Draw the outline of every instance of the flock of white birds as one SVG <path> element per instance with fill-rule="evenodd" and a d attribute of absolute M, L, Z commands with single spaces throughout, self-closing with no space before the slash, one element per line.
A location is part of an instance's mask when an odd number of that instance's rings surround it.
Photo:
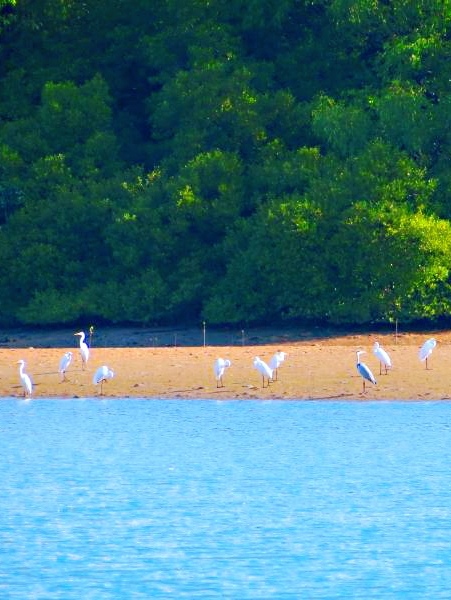
<path fill-rule="evenodd" d="M 254 358 L 253 365 L 262 375 L 262 387 L 268 386 L 271 381 L 277 380 L 278 376 L 278 369 L 285 360 L 287 353 L 282 351 L 277 351 L 268 364 L 258 356 Z M 363 350 L 356 351 L 357 359 L 357 371 L 361 375 L 363 384 L 363 393 L 366 393 L 366 381 L 376 384 L 376 379 L 370 368 L 363 362 L 360 359 L 361 354 L 367 353 Z M 392 367 L 392 362 L 389 355 L 379 342 L 375 342 L 373 348 L 373 353 L 379 361 L 381 376 L 383 368 L 386 375 Z M 231 367 L 231 361 L 218 358 L 215 363 L 214 370 L 217 382 L 217 387 L 223 387 L 223 378 L 226 368 Z M 436 346 L 436 342 L 435 338 L 429 338 L 422 346 L 419 351 L 419 360 L 426 362 L 426 370 L 428 367 L 428 359 Z"/>
<path fill-rule="evenodd" d="M 254 368 L 262 374 L 262 387 L 269 386 L 270 382 L 278 380 L 278 370 L 288 356 L 286 352 L 278 350 L 272 357 L 268 363 L 256 356 L 253 361 Z M 357 358 L 357 371 L 361 375 L 363 384 L 363 393 L 366 393 L 366 381 L 376 385 L 376 378 L 371 370 L 359 357 L 367 351 L 360 350 L 356 352 Z M 375 342 L 373 348 L 373 353 L 379 361 L 381 376 L 383 368 L 386 374 L 392 367 L 392 362 L 390 356 L 379 343 Z M 103 395 L 103 384 L 114 377 L 114 372 L 107 365 L 101 365 L 95 372 L 93 378 L 93 385 L 100 385 L 100 395 Z M 224 387 L 223 379 L 226 371 L 232 364 L 229 359 L 217 358 L 213 367 L 217 388 Z M 25 371 L 25 361 L 22 359 L 18 361 L 20 382 L 24 392 L 24 397 L 31 397 L 33 392 L 33 385 L 30 377 Z M 429 338 L 422 346 L 419 351 L 419 360 L 426 362 L 426 370 L 428 367 L 428 359 L 436 346 L 436 338 Z M 80 337 L 79 347 L 82 363 L 82 371 L 86 368 L 89 357 L 89 348 L 85 340 L 85 333 L 81 331 L 73 334 Z M 73 353 L 69 350 L 61 358 L 58 371 L 62 381 L 66 381 L 66 373 L 72 361 Z"/>
<path fill-rule="evenodd" d="M 279 350 L 272 356 L 268 364 L 257 356 L 253 361 L 253 366 L 262 374 L 262 387 L 265 387 L 265 380 L 267 387 L 271 381 L 277 380 L 278 376 L 278 370 L 287 357 L 287 353 Z M 214 372 L 218 389 L 219 387 L 224 387 L 223 378 L 226 370 L 231 366 L 231 362 L 229 359 L 217 358 L 214 364 Z"/>
<path fill-rule="evenodd" d="M 366 380 L 376 385 L 376 380 L 370 368 L 364 363 L 360 361 L 360 355 L 365 353 L 365 351 L 361 350 L 356 352 L 357 358 L 357 363 L 356 365 L 358 373 L 362 376 L 363 386 L 363 394 L 366 390 L 365 385 Z M 380 367 L 380 376 L 382 372 L 383 367 L 386 375 L 389 368 L 392 368 L 392 363 L 389 355 L 378 342 L 375 342 L 373 348 L 374 355 L 378 358 Z M 430 338 L 422 345 L 419 351 L 419 361 L 425 361 L 426 369 L 428 368 L 428 359 L 436 346 L 436 342 L 435 338 Z"/>
<path fill-rule="evenodd" d="M 25 371 L 25 361 L 22 359 L 18 361 L 19 367 L 19 373 L 20 383 L 23 389 L 24 397 L 31 397 L 33 393 L 33 384 L 31 378 Z M 114 377 L 114 372 L 107 365 L 101 365 L 95 372 L 92 380 L 94 385 L 100 385 L 100 395 L 103 395 L 103 383 Z M 88 362 L 90 353 L 89 348 L 85 340 L 85 333 L 81 331 L 73 334 L 80 337 L 79 347 L 82 363 L 82 370 L 85 370 Z M 62 356 L 60 361 L 58 371 L 61 377 L 61 381 L 66 381 L 66 373 L 72 361 L 73 353 L 69 351 Z"/>

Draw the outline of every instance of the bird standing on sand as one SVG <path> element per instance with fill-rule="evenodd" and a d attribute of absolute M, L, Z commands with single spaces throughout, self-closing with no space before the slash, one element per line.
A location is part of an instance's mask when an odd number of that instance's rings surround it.
<path fill-rule="evenodd" d="M 263 383 L 262 387 L 265 388 L 265 376 L 268 381 L 268 386 L 273 377 L 273 371 L 266 362 L 262 360 L 258 357 L 254 357 L 253 365 L 262 375 L 263 379 Z"/>
<path fill-rule="evenodd" d="M 32 383 L 29 375 L 24 372 L 25 361 L 21 359 L 17 362 L 20 365 L 19 370 L 20 381 L 24 391 L 24 397 L 31 396 L 33 391 Z"/>
<path fill-rule="evenodd" d="M 80 348 L 80 352 L 82 361 L 82 370 L 84 370 L 89 358 L 89 348 L 85 341 L 85 332 L 81 331 L 74 334 L 76 336 L 80 336 L 80 340 L 79 344 Z"/>
<path fill-rule="evenodd" d="M 214 364 L 214 372 L 217 384 L 217 388 L 224 387 L 223 382 L 223 377 L 225 370 L 231 366 L 231 361 L 227 359 L 217 358 Z"/>
<path fill-rule="evenodd" d="M 98 368 L 95 373 L 93 377 L 93 384 L 97 386 L 100 382 L 100 395 L 103 395 L 103 383 L 110 379 L 114 378 L 114 372 L 105 365 Z"/>
<path fill-rule="evenodd" d="M 286 352 L 278 350 L 272 357 L 269 363 L 269 367 L 273 370 L 273 372 L 275 375 L 274 379 L 277 380 L 278 378 L 278 370 L 288 355 Z"/>
<path fill-rule="evenodd" d="M 367 392 L 366 391 L 365 384 L 365 379 L 376 385 L 376 380 L 373 374 L 369 368 L 365 363 L 360 362 L 360 355 L 366 352 L 364 351 L 356 351 L 357 359 L 357 363 L 356 365 L 358 373 L 362 376 L 363 382 L 363 393 Z"/>
<path fill-rule="evenodd" d="M 66 372 L 71 362 L 73 353 L 70 351 L 64 354 L 60 361 L 59 368 L 59 372 L 61 375 L 61 381 L 65 381 L 66 379 Z"/>
<path fill-rule="evenodd" d="M 425 361 L 426 363 L 426 369 L 428 369 L 428 358 L 432 353 L 433 350 L 436 346 L 436 341 L 434 338 L 430 338 L 424 343 L 419 352 L 419 360 L 421 361 Z"/>
<path fill-rule="evenodd" d="M 378 342 L 374 342 L 373 351 L 374 355 L 378 358 L 380 367 L 380 376 L 382 373 L 382 364 L 385 368 L 385 374 L 387 374 L 388 369 L 392 367 L 391 359 L 387 352 L 382 348 Z"/>

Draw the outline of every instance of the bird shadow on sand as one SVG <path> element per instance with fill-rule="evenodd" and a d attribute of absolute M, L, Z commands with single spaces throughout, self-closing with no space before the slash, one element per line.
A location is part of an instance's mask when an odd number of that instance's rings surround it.
<path fill-rule="evenodd" d="M 202 386 L 198 386 L 200 387 L 196 387 L 183 389 L 168 390 L 164 392 L 161 392 L 160 395 L 167 394 L 180 394 L 193 392 L 205 390 L 206 389 Z"/>
<path fill-rule="evenodd" d="M 35 372 L 33 373 L 33 377 L 40 376 L 59 376 L 61 375 L 59 371 L 53 371 L 49 372 Z M 72 369 L 69 371 L 71 374 L 78 373 L 89 373 L 89 371 L 85 369 Z"/>
<path fill-rule="evenodd" d="M 57 372 L 53 371 L 51 372 L 37 372 L 33 373 L 33 376 L 42 376 L 53 375 L 57 376 L 60 374 Z"/>
<path fill-rule="evenodd" d="M 325 396 L 321 397 L 321 400 L 330 400 L 339 399 L 347 397 L 353 397 L 356 395 L 352 393 L 340 393 L 340 394 Z"/>

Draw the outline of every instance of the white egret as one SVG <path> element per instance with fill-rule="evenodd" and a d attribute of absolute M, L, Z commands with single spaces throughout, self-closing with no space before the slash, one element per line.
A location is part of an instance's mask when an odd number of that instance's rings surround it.
<path fill-rule="evenodd" d="M 66 379 L 66 372 L 72 360 L 72 355 L 74 354 L 70 351 L 64 354 L 61 359 L 59 365 L 59 372 L 61 375 L 61 381 L 65 381 Z"/>
<path fill-rule="evenodd" d="M 22 386 L 24 390 L 24 397 L 31 396 L 33 391 L 32 383 L 29 375 L 24 372 L 25 361 L 21 359 L 17 362 L 20 365 L 19 370 L 20 381 Z"/>
<path fill-rule="evenodd" d="M 420 349 L 419 354 L 419 360 L 421 361 L 425 361 L 426 363 L 426 369 L 428 369 L 428 358 L 431 354 L 433 350 L 436 346 L 437 341 L 433 338 L 429 338 L 423 345 Z"/>
<path fill-rule="evenodd" d="M 79 344 L 80 348 L 80 352 L 82 361 L 82 370 L 84 369 L 89 358 L 89 348 L 85 341 L 85 332 L 81 331 L 74 334 L 76 336 L 80 336 L 80 340 Z"/>
<path fill-rule="evenodd" d="M 380 367 L 380 376 L 382 373 L 382 364 L 385 368 L 385 374 L 387 374 L 387 370 L 392 367 L 391 359 L 387 352 L 382 348 L 378 342 L 374 342 L 373 351 L 374 355 L 378 358 Z"/>
<path fill-rule="evenodd" d="M 225 370 L 231 366 L 231 361 L 227 359 L 217 358 L 214 364 L 214 372 L 217 384 L 217 388 L 223 387 L 223 377 Z"/>
<path fill-rule="evenodd" d="M 268 386 L 273 377 L 273 371 L 266 362 L 262 360 L 258 357 L 254 357 L 253 366 L 262 374 L 263 380 L 263 389 L 265 386 L 265 376 L 268 381 Z"/>
<path fill-rule="evenodd" d="M 104 365 L 98 368 L 95 373 L 93 377 L 93 384 L 97 386 L 100 382 L 101 389 L 100 390 L 100 395 L 103 395 L 103 383 L 110 379 L 114 378 L 114 373 L 109 367 Z"/>
<path fill-rule="evenodd" d="M 365 363 L 360 362 L 360 355 L 366 352 L 364 351 L 356 351 L 357 358 L 357 362 L 356 366 L 359 374 L 363 377 L 363 394 L 366 390 L 365 385 L 365 379 L 376 385 L 376 380 L 373 374 L 369 368 Z"/>
<path fill-rule="evenodd" d="M 270 360 L 269 365 L 275 375 L 275 380 L 279 379 L 278 378 L 278 370 L 288 355 L 286 352 L 278 350 L 272 357 Z"/>

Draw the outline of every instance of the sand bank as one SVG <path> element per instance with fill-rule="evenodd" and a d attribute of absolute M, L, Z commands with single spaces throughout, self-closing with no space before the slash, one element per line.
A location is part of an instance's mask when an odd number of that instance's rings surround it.
<path fill-rule="evenodd" d="M 293 399 L 402 400 L 451 400 L 451 331 L 437 331 L 397 335 L 371 333 L 254 345 L 119 348 L 115 347 L 92 347 L 87 369 L 82 370 L 78 349 L 75 345 L 69 348 L 4 347 L 0 349 L 0 397 L 22 396 L 17 361 L 23 358 L 26 362 L 26 371 L 32 378 L 34 385 L 33 397 L 78 398 L 99 396 L 101 390 L 92 384 L 92 377 L 97 367 L 104 364 L 114 370 L 115 378 L 104 385 L 104 397 L 164 398 L 247 399 L 289 400 Z M 278 348 L 289 354 L 278 375 L 278 380 L 263 389 L 261 374 L 252 366 L 255 355 L 267 362 Z M 377 379 L 377 385 L 367 384 L 367 394 L 362 395 L 362 379 L 356 371 L 356 350 L 365 350 L 362 360 L 370 367 Z M 393 366 L 387 375 L 379 373 L 379 364 L 372 351 L 374 341 L 379 341 L 391 357 Z M 213 371 L 213 362 L 218 357 L 230 359 L 232 364 L 224 376 L 224 387 L 217 389 Z M 418 352 L 423 342 L 431 336 L 437 338 L 437 345 L 429 361 L 429 368 L 419 361 Z M 57 368 L 61 357 L 68 349 L 75 353 L 67 374 L 67 381 L 62 382 Z"/>

